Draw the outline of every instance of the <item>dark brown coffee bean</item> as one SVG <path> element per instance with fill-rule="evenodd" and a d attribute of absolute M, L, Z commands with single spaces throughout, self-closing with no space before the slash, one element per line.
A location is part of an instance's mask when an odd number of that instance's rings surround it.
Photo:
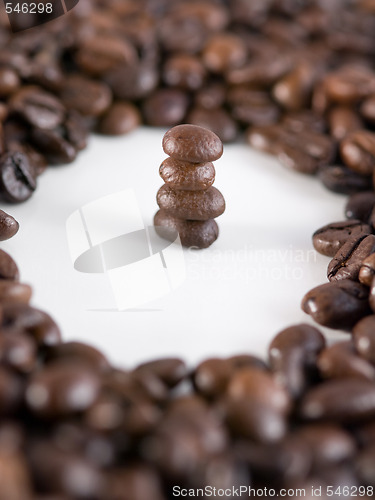
<path fill-rule="evenodd" d="M 279 138 L 281 134 L 282 129 L 280 125 L 267 125 L 269 126 L 251 127 L 247 130 L 246 135 L 247 142 L 256 149 L 272 154 L 276 154 L 278 145 Z"/>
<path fill-rule="evenodd" d="M 19 228 L 19 224 L 13 217 L 2 210 L 0 210 L 0 241 L 8 240 L 12 237 L 18 232 Z"/>
<path fill-rule="evenodd" d="M 217 109 L 222 107 L 225 101 L 226 95 L 226 87 L 220 82 L 213 81 L 208 83 L 202 88 L 196 92 L 194 97 L 196 107 L 208 110 L 212 110 Z"/>
<path fill-rule="evenodd" d="M 222 5 L 211 2 L 204 2 L 196 3 L 194 2 L 184 3 L 175 6 L 174 12 L 177 12 L 190 18 L 197 19 L 203 24 L 206 29 L 212 32 L 220 32 L 227 26 L 230 20 L 228 10 Z"/>
<path fill-rule="evenodd" d="M 366 359 L 372 363 L 375 363 L 375 315 L 370 315 L 360 321 L 354 326 L 353 331 L 353 339 L 355 347 L 358 352 L 362 357 Z"/>
<path fill-rule="evenodd" d="M 301 63 L 277 82 L 272 89 L 272 94 L 276 101 L 284 108 L 290 110 L 298 110 L 306 107 L 309 99 L 315 77 L 314 72 L 315 74 L 314 68 L 310 65 L 305 63 Z"/>
<path fill-rule="evenodd" d="M 340 154 L 345 164 L 354 171 L 362 175 L 370 175 L 373 173 L 375 165 L 375 134 L 365 130 L 360 130 L 351 133 L 345 137 L 340 146 Z"/>
<path fill-rule="evenodd" d="M 287 392 L 276 380 L 272 375 L 253 368 L 244 368 L 236 372 L 231 379 L 227 391 L 227 396 L 235 401 L 244 400 L 250 400 L 255 404 L 263 404 L 271 409 L 282 414 L 288 413 L 290 409 L 290 398 Z"/>
<path fill-rule="evenodd" d="M 179 52 L 196 53 L 202 50 L 207 36 L 207 29 L 202 20 L 196 17 L 187 17 L 183 8 L 182 10 L 173 11 L 164 17 L 158 24 L 158 34 L 162 48 L 170 52 L 181 53 Z"/>
<path fill-rule="evenodd" d="M 319 330 L 307 324 L 300 324 L 282 330 L 272 341 L 269 347 L 269 352 L 270 366 L 275 375 L 278 382 L 286 388 L 292 397 L 296 398 L 300 397 L 305 389 L 309 386 L 315 375 L 315 368 L 317 357 L 325 345 L 325 339 Z"/>
<path fill-rule="evenodd" d="M 243 65 L 246 61 L 247 55 L 246 45 L 240 37 L 229 33 L 215 35 L 209 39 L 205 47 L 202 55 L 204 63 L 208 70 L 214 73 L 224 73 L 229 70 Z"/>
<path fill-rule="evenodd" d="M 33 170 L 33 176 L 37 177 L 43 173 L 47 169 L 48 165 L 46 158 L 30 144 L 25 142 L 21 143 L 17 141 L 7 142 L 7 150 L 10 152 L 16 152 L 24 154 L 29 160 L 30 166 Z"/>
<path fill-rule="evenodd" d="M 333 257 L 347 240 L 352 237 L 358 237 L 371 234 L 371 229 L 369 225 L 363 223 L 359 220 L 351 220 L 347 221 L 332 223 L 322 227 L 315 232 L 312 239 L 315 250 L 324 255 Z"/>
<path fill-rule="evenodd" d="M 36 188 L 36 181 L 33 174 L 33 170 L 26 155 L 17 152 L 13 153 L 7 153 L 0 158 L 0 194 L 5 200 L 11 203 L 17 203 L 25 201 L 31 197 Z"/>
<path fill-rule="evenodd" d="M 359 272 L 359 281 L 363 284 L 370 287 L 372 285 L 374 276 L 375 276 L 375 254 L 371 254 L 363 261 Z"/>
<path fill-rule="evenodd" d="M 146 123 L 153 126 L 168 127 L 174 126 L 182 122 L 186 114 L 188 106 L 188 97 L 184 92 L 177 89 L 160 89 L 145 99 L 142 108 Z"/>
<path fill-rule="evenodd" d="M 163 149 L 166 154 L 178 160 L 194 163 L 200 163 L 214 161 L 218 159 L 222 156 L 223 150 L 222 142 L 213 132 L 195 125 L 179 125 L 169 130 L 163 137 Z"/>
<path fill-rule="evenodd" d="M 106 483 L 105 491 L 106 491 L 107 500 L 116 500 L 125 499 L 124 493 L 133 500 L 148 500 L 151 498 L 154 500 L 165 500 L 159 475 L 149 466 L 143 464 L 141 465 L 133 465 L 115 469 L 108 472 L 105 479 Z"/>
<path fill-rule="evenodd" d="M 12 111 L 18 114 L 31 125 L 38 128 L 51 130 L 57 127 L 63 122 L 65 115 L 65 108 L 59 99 L 38 87 L 24 87 L 15 94 L 12 97 L 9 104 Z"/>
<path fill-rule="evenodd" d="M 228 384 L 233 373 L 233 366 L 229 360 L 220 358 L 210 358 L 200 363 L 196 368 L 193 375 L 193 379 L 196 390 L 205 397 L 210 398 L 214 398 L 223 394 L 226 390 Z"/>
<path fill-rule="evenodd" d="M 375 252 L 375 235 L 366 235 L 368 236 L 353 237 L 349 238 L 341 247 L 328 265 L 327 276 L 330 281 L 337 281 L 346 279 L 357 280 L 361 266 L 365 258 Z"/>
<path fill-rule="evenodd" d="M 187 116 L 187 120 L 190 124 L 197 125 L 210 130 L 216 134 L 220 138 L 222 142 L 226 143 L 234 141 L 238 134 L 238 128 L 235 121 L 231 117 L 224 109 L 216 109 L 208 110 L 200 108 L 193 108 Z"/>
<path fill-rule="evenodd" d="M 61 164 L 70 163 L 74 161 L 77 155 L 77 150 L 63 135 L 59 129 L 55 131 L 51 130 L 33 129 L 31 133 L 31 140 L 35 145 L 43 154 L 51 164 Z"/>
<path fill-rule="evenodd" d="M 324 86 L 329 100 L 345 104 L 356 102 L 374 93 L 375 93 L 375 74 L 369 68 L 358 66 L 353 66 L 344 67 L 326 76 L 324 80 Z"/>
<path fill-rule="evenodd" d="M 185 362 L 178 358 L 163 358 L 160 359 L 143 363 L 137 366 L 134 372 L 139 372 L 148 371 L 152 372 L 155 376 L 159 378 L 169 387 L 174 387 L 180 383 L 187 375 L 187 368 Z"/>
<path fill-rule="evenodd" d="M 363 124 L 360 118 L 354 109 L 347 106 L 337 106 L 329 111 L 328 118 L 330 133 L 337 141 L 341 141 L 348 135 L 353 132 L 358 130 L 363 129 Z"/>
<path fill-rule="evenodd" d="M 23 303 L 27 304 L 30 300 L 32 295 L 32 288 L 28 285 L 13 281 L 12 280 L 0 280 L 0 302 L 15 303 Z"/>
<path fill-rule="evenodd" d="M 298 111 L 292 111 L 283 116 L 281 123 L 289 130 L 292 130 L 299 133 L 304 130 L 308 130 L 320 133 L 324 133 L 326 130 L 326 123 L 323 117 L 309 110 L 300 110 Z"/>
<path fill-rule="evenodd" d="M 353 194 L 348 200 L 345 207 L 345 216 L 349 219 L 355 219 L 360 220 L 365 223 L 368 223 L 371 213 L 375 205 L 375 193 L 372 191 L 363 191 L 365 192 L 357 193 Z"/>
<path fill-rule="evenodd" d="M 327 420 L 339 422 L 345 422 L 360 421 L 375 416 L 375 384 L 367 380 L 354 379 L 342 379 L 325 382 L 310 390 L 303 399 L 300 410 L 301 416 L 309 420 Z"/>
<path fill-rule="evenodd" d="M 213 165 L 211 162 L 198 164 L 193 164 L 181 161 L 169 157 L 160 165 L 159 173 L 165 183 L 175 190 L 188 190 L 195 191 L 208 189 L 213 183 L 215 179 L 215 170 Z"/>
<path fill-rule="evenodd" d="M 88 131 L 88 126 L 81 114 L 74 110 L 69 110 L 65 119 L 63 128 L 64 134 L 64 138 L 77 149 L 80 150 L 86 148 L 87 144 Z"/>
<path fill-rule="evenodd" d="M 375 381 L 375 368 L 364 359 L 358 356 L 352 341 L 346 341 L 337 343 L 325 349 L 320 353 L 317 364 L 320 374 L 325 378 L 357 378 Z"/>
<path fill-rule="evenodd" d="M 236 86 L 229 90 L 227 98 L 229 104 L 231 115 L 234 119 L 245 125 L 262 126 L 272 125 L 278 121 L 280 116 L 280 108 L 273 102 L 268 93 L 262 90 L 254 89 L 251 86 L 241 85 L 240 86 Z"/>
<path fill-rule="evenodd" d="M 121 67 L 109 72 L 105 79 L 112 90 L 115 97 L 122 100 L 129 100 L 144 98 L 153 92 L 157 86 L 158 82 L 158 73 L 154 67 L 147 64 L 137 64 L 125 68 Z"/>
<path fill-rule="evenodd" d="M 0 280 L 19 281 L 19 271 L 17 265 L 11 256 L 3 250 L 0 249 Z"/>
<path fill-rule="evenodd" d="M 46 362 L 49 364 L 58 361 L 74 362 L 91 366 L 97 372 L 103 372 L 110 369 L 110 365 L 109 362 L 103 353 L 91 346 L 80 342 L 65 342 L 57 345 L 51 346 L 46 351 Z"/>
<path fill-rule="evenodd" d="M 207 248 L 217 240 L 219 233 L 218 225 L 215 220 L 211 219 L 205 221 L 187 220 L 182 220 L 171 215 L 163 210 L 159 210 L 154 217 L 154 223 L 156 231 L 160 236 L 171 241 L 176 241 L 176 231 L 179 235 L 180 239 L 182 245 L 188 248 Z"/>
<path fill-rule="evenodd" d="M 360 109 L 360 113 L 361 115 L 365 120 L 371 124 L 375 123 L 375 96 L 371 96 L 368 98 L 361 104 Z"/>
<path fill-rule="evenodd" d="M 305 442 L 309 448 L 312 455 L 314 466 L 319 469 L 328 466 L 331 464 L 340 463 L 353 457 L 356 452 L 356 444 L 351 434 L 338 426 L 330 424 L 311 424 L 304 426 L 297 430 L 296 435 L 297 439 Z"/>
<path fill-rule="evenodd" d="M 83 364 L 71 362 L 61 362 L 52 364 L 44 368 L 30 378 L 26 392 L 26 401 L 28 406 L 33 413 L 41 417 L 52 418 L 56 418 L 73 414 L 84 411 L 92 405 L 99 393 L 100 383 L 97 375 L 94 371 Z"/>
<path fill-rule="evenodd" d="M 107 85 L 78 75 L 72 75 L 64 83 L 64 87 L 61 93 L 61 99 L 66 106 L 75 110 L 82 114 L 84 116 L 93 117 L 97 117 L 103 114 L 110 106 L 112 99 L 111 91 Z"/>
<path fill-rule="evenodd" d="M 9 367 L 23 373 L 28 373 L 35 367 L 37 359 L 37 349 L 36 342 L 29 336 L 23 333 L 19 333 L 15 331 L 2 331 L 0 338 L 0 360 L 1 364 Z"/>
<path fill-rule="evenodd" d="M 225 211 L 225 202 L 223 196 L 217 189 L 212 186 L 205 190 L 197 191 L 183 191 L 179 190 L 175 191 L 165 183 L 159 190 L 157 194 L 157 202 L 160 208 L 166 212 L 177 218 L 192 220 L 197 220 L 204 221 L 218 217 Z"/>
<path fill-rule="evenodd" d="M 13 371 L 2 366 L 0 369 L 0 414 L 2 417 L 14 414 L 21 406 L 24 393 L 24 386 L 22 378 Z"/>
<path fill-rule="evenodd" d="M 0 69 L 0 96 L 3 98 L 13 94 L 20 86 L 20 80 L 18 75 L 15 71 L 10 68 L 4 67 Z"/>
<path fill-rule="evenodd" d="M 349 330 L 363 317 L 370 313 L 368 302 L 368 288 L 358 283 L 348 280 L 342 280 L 342 281 L 326 283 L 315 288 L 308 292 L 304 297 L 302 301 L 302 308 L 306 313 L 311 315 L 316 322 L 324 326 L 337 329 Z"/>
<path fill-rule="evenodd" d="M 122 135 L 130 132 L 139 127 L 141 123 L 141 116 L 137 108 L 133 104 L 125 102 L 118 102 L 113 104 L 101 119 L 98 126 L 98 130 L 101 134 L 110 135 Z"/>
<path fill-rule="evenodd" d="M 375 445 L 365 448 L 357 457 L 355 461 L 355 469 L 361 483 L 362 484 L 369 485 L 375 488 L 375 479 L 374 481 L 375 473 L 375 468 L 374 464 L 375 458 Z"/>
<path fill-rule="evenodd" d="M 371 188 L 371 177 L 361 175 L 344 166 L 339 165 L 335 166 L 323 166 L 318 169 L 318 177 L 325 187 L 334 192 L 342 194 L 352 194 L 361 191 L 365 191 Z"/>
<path fill-rule="evenodd" d="M 228 360 L 232 366 L 233 370 L 249 367 L 250 368 L 255 368 L 266 371 L 268 370 L 268 366 L 263 360 L 256 356 L 248 354 L 238 354 L 229 357 Z"/>
<path fill-rule="evenodd" d="M 186 90 L 194 91 L 201 88 L 203 86 L 206 76 L 206 71 L 201 61 L 198 57 L 187 54 L 180 54 L 171 57 L 167 60 L 162 72 L 163 79 L 167 86 L 180 88 Z"/>

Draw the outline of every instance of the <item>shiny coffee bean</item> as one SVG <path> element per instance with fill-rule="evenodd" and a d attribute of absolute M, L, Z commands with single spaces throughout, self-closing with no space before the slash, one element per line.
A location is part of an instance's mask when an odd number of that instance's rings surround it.
<path fill-rule="evenodd" d="M 372 363 L 375 363 L 375 315 L 371 315 L 366 317 L 361 320 L 354 326 L 353 331 L 353 341 L 358 354 Z"/>
<path fill-rule="evenodd" d="M 304 397 L 301 404 L 300 412 L 302 417 L 309 420 L 326 420 L 347 423 L 345 422 L 359 421 L 371 418 L 375 415 L 375 384 L 367 380 L 362 380 L 354 378 L 342 379 L 325 382 L 310 390 Z"/>
<path fill-rule="evenodd" d="M 35 146 L 39 149 L 51 164 L 61 164 L 70 163 L 74 161 L 77 155 L 77 149 L 66 138 L 62 130 L 51 130 L 33 129 L 31 133 L 31 140 Z"/>
<path fill-rule="evenodd" d="M 323 117 L 309 110 L 300 110 L 298 111 L 292 111 L 283 116 L 281 123 L 289 130 L 292 130 L 299 133 L 303 130 L 310 130 L 315 132 L 322 133 L 326 132 L 326 123 Z"/>
<path fill-rule="evenodd" d="M 141 122 L 141 117 L 139 111 L 133 104 L 125 102 L 117 102 L 112 105 L 100 120 L 98 127 L 99 133 L 107 135 L 121 135 L 129 133 L 140 126 Z"/>
<path fill-rule="evenodd" d="M 141 364 L 136 367 L 135 372 L 147 372 L 149 371 L 162 380 L 168 387 L 172 388 L 179 384 L 187 375 L 187 368 L 185 362 L 178 358 L 163 358 L 152 361 L 149 361 Z"/>
<path fill-rule="evenodd" d="M 373 173 L 375 165 L 375 134 L 365 130 L 358 130 L 347 135 L 340 145 L 340 150 L 341 158 L 348 167 L 354 171 L 362 175 L 370 175 Z"/>
<path fill-rule="evenodd" d="M 314 72 L 314 68 L 309 64 L 301 63 L 277 82 L 272 89 L 272 94 L 276 101 L 284 108 L 290 110 L 298 110 L 306 107 L 309 99 L 315 77 Z"/>
<path fill-rule="evenodd" d="M 215 220 L 211 219 L 205 221 L 189 220 L 184 220 L 176 217 L 163 210 L 159 210 L 154 217 L 154 225 L 157 233 L 165 239 L 172 241 L 176 241 L 176 231 L 179 235 L 180 239 L 182 245 L 188 248 L 207 248 L 217 240 L 219 233 L 219 229 Z"/>
<path fill-rule="evenodd" d="M 353 194 L 348 200 L 345 207 L 345 216 L 349 219 L 355 219 L 360 220 L 365 223 L 368 223 L 371 213 L 375 205 L 375 193 L 372 191 L 363 191 L 365 192 L 357 193 Z"/>
<path fill-rule="evenodd" d="M 323 350 L 320 354 L 317 361 L 317 366 L 322 377 L 325 378 L 357 378 L 375 381 L 375 368 L 364 359 L 358 356 L 352 341 L 346 341 L 337 343 Z"/>
<path fill-rule="evenodd" d="M 27 156 L 21 153 L 14 152 L 16 153 L 7 153 L 0 157 L 0 194 L 6 202 L 17 203 L 25 201 L 31 197 L 36 188 L 36 181 L 34 177 L 34 173 Z"/>
<path fill-rule="evenodd" d="M 127 67 L 120 67 L 115 69 L 107 74 L 105 79 L 107 83 L 112 90 L 115 97 L 121 100 L 137 100 L 146 97 L 154 91 L 158 83 L 158 73 L 154 67 L 147 64 L 138 64 Z"/>
<path fill-rule="evenodd" d="M 84 364 L 69 362 L 60 362 L 49 365 L 33 375 L 30 380 L 26 392 L 26 401 L 29 408 L 34 414 L 43 418 L 57 418 L 74 414 L 85 410 L 91 406 L 94 402 L 99 393 L 100 383 L 98 376 L 91 367 L 88 367 Z"/>
<path fill-rule="evenodd" d="M 342 194 L 352 194 L 361 191 L 365 191 L 371 188 L 371 177 L 361 175 L 342 165 L 338 165 L 334 166 L 321 166 L 318 171 L 318 176 L 320 180 L 326 188 L 334 192 Z"/>
<path fill-rule="evenodd" d="M 363 124 L 359 116 L 353 108 L 345 106 L 337 106 L 330 110 L 328 118 L 330 133 L 332 137 L 339 141 L 343 140 L 347 135 L 358 130 L 363 129 Z"/>
<path fill-rule="evenodd" d="M 29 336 L 23 333 L 19 333 L 16 331 L 2 331 L 0 339 L 0 363 L 22 373 L 28 373 L 35 367 L 37 359 L 37 349 L 36 342 Z"/>
<path fill-rule="evenodd" d="M 374 72 L 364 67 L 351 65 L 344 67 L 327 75 L 324 80 L 324 86 L 329 100 L 345 104 L 349 104 L 354 103 L 374 93 L 375 91 L 375 76 Z"/>
<path fill-rule="evenodd" d="M 19 224 L 13 217 L 2 210 L 0 210 L 0 241 L 8 240 L 14 236 L 18 232 L 19 228 Z"/>
<path fill-rule="evenodd" d="M 375 279 L 373 279 L 370 286 L 369 303 L 370 307 L 373 312 L 375 312 Z"/>
<path fill-rule="evenodd" d="M 371 229 L 369 225 L 364 223 L 359 220 L 348 220 L 350 221 L 337 222 L 329 224 L 315 231 L 312 239 L 315 250 L 324 255 L 333 257 L 350 237 L 359 237 L 371 234 Z"/>
<path fill-rule="evenodd" d="M 183 121 L 186 114 L 189 102 L 188 101 L 188 97 L 184 92 L 177 89 L 159 89 L 144 100 L 142 108 L 146 124 L 158 127 L 171 127 L 177 125 Z"/>
<path fill-rule="evenodd" d="M 201 88 L 203 86 L 206 76 L 206 71 L 200 59 L 195 56 L 187 54 L 180 54 L 171 57 L 167 60 L 162 72 L 163 79 L 166 85 L 170 87 L 177 87 L 185 90 L 194 91 Z"/>
<path fill-rule="evenodd" d="M 87 123 L 86 123 L 85 119 L 81 114 L 74 110 L 69 110 L 67 114 L 66 118 L 64 122 L 63 133 L 63 137 L 75 148 L 79 151 L 86 148 L 87 144 L 88 132 L 89 132 Z"/>
<path fill-rule="evenodd" d="M 0 465 L 1 485 L 0 500 L 34 500 L 34 496 L 32 492 L 32 482 L 27 462 L 22 453 L 14 452 L 14 451 L 10 453 L 3 449 L 0 453 Z"/>
<path fill-rule="evenodd" d="M 316 375 L 315 368 L 317 357 L 325 345 L 325 339 L 319 330 L 307 324 L 300 324 L 282 330 L 272 341 L 269 347 L 269 352 L 270 366 L 275 375 L 278 382 L 286 388 L 293 398 L 299 398 L 313 380 Z"/>
<path fill-rule="evenodd" d="M 375 275 L 375 254 L 371 254 L 365 259 L 364 259 L 360 268 L 359 275 L 359 281 L 363 284 L 370 287 L 372 285 L 373 279 Z"/>
<path fill-rule="evenodd" d="M 222 74 L 229 70 L 243 65 L 246 61 L 247 55 L 246 45 L 240 37 L 232 34 L 226 33 L 228 34 L 220 34 L 212 36 L 207 43 L 202 54 L 203 62 L 210 72 Z"/>
<path fill-rule="evenodd" d="M 354 236 L 347 240 L 338 251 L 328 265 L 327 276 L 330 281 L 337 281 L 346 279 L 357 280 L 363 261 L 370 255 L 375 252 L 375 235 L 367 235 L 358 237 Z"/>
<path fill-rule="evenodd" d="M 195 93 L 194 100 L 195 104 L 198 108 L 202 108 L 207 110 L 211 110 L 218 109 L 222 107 L 225 101 L 226 95 L 226 88 L 222 82 L 218 81 L 213 81 L 208 83 L 202 88 Z"/>
<path fill-rule="evenodd" d="M 163 149 L 166 154 L 177 160 L 195 163 L 199 163 L 215 161 L 221 157 L 223 152 L 223 148 L 222 143 L 218 137 L 211 131 L 195 125 L 179 125 L 169 130 L 163 137 Z"/>
<path fill-rule="evenodd" d="M 225 143 L 231 142 L 235 140 L 238 134 L 238 128 L 235 121 L 233 120 L 228 112 L 222 109 L 216 109 L 208 110 L 201 108 L 193 108 L 187 116 L 187 120 L 190 124 L 197 125 L 212 131 Z"/>
<path fill-rule="evenodd" d="M 205 397 L 210 398 L 218 397 L 225 392 L 228 384 L 233 373 L 233 366 L 228 359 L 216 358 L 210 358 L 200 363 L 196 368 L 193 375 L 193 379 L 196 390 Z"/>
<path fill-rule="evenodd" d="M 175 217 L 188 220 L 195 220 L 204 221 L 218 217 L 225 211 L 225 202 L 223 196 L 217 189 L 212 186 L 205 190 L 197 191 L 186 191 L 174 190 L 165 183 L 159 190 L 157 194 L 157 203 L 161 209 Z"/>
<path fill-rule="evenodd" d="M 280 135 L 281 135 L 282 129 L 280 125 L 267 125 L 269 126 L 252 127 L 247 130 L 246 135 L 246 139 L 249 144 L 256 149 L 272 154 L 276 154 Z"/>
<path fill-rule="evenodd" d="M 79 342 L 65 342 L 60 344 L 51 346 L 46 350 L 45 358 L 47 365 L 58 361 L 75 362 L 89 365 L 97 372 L 103 372 L 109 370 L 110 366 L 109 362 L 103 353 L 90 345 Z"/>
<path fill-rule="evenodd" d="M 307 293 L 302 300 L 302 308 L 306 313 L 311 315 L 314 320 L 321 325 L 337 329 L 349 330 L 363 317 L 370 313 L 368 302 L 369 293 L 367 287 L 358 283 L 348 280 L 327 283 L 316 287 Z"/>
<path fill-rule="evenodd" d="M 250 354 L 236 354 L 227 358 L 232 366 L 233 370 L 237 370 L 238 369 L 247 367 L 254 368 L 267 371 L 268 367 L 264 361 L 258 357 Z"/>
<path fill-rule="evenodd" d="M 74 75 L 76 76 L 71 76 L 65 81 L 63 89 L 60 96 L 63 102 L 66 106 L 79 112 L 84 116 L 91 117 L 97 117 L 103 114 L 110 106 L 112 99 L 112 95 L 110 90 L 106 84 L 80 76 Z"/>
<path fill-rule="evenodd" d="M 19 280 L 19 271 L 17 265 L 11 256 L 3 250 L 0 249 L 0 280 L 17 281 Z"/>
<path fill-rule="evenodd" d="M 211 162 L 198 164 L 193 164 L 181 161 L 169 157 L 164 160 L 160 167 L 159 172 L 160 175 L 166 184 L 175 190 L 183 190 L 196 191 L 208 189 L 214 182 L 215 178 L 215 170 L 213 165 Z"/>

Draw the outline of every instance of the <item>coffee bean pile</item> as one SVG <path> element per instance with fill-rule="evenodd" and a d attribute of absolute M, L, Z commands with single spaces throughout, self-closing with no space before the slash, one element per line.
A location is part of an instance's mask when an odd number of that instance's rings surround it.
<path fill-rule="evenodd" d="M 179 233 L 182 245 L 197 248 L 207 248 L 217 239 L 219 232 L 218 226 L 214 219 L 222 214 L 225 209 L 225 202 L 222 193 L 212 186 L 215 179 L 215 169 L 212 162 L 220 158 L 223 152 L 222 142 L 216 134 L 204 128 L 193 125 L 180 125 L 168 130 L 163 139 L 163 150 L 169 156 L 162 164 L 160 168 L 160 175 L 166 183 L 158 190 L 157 201 L 160 209 L 155 216 L 154 221 L 157 230 L 161 236 L 168 236 L 163 229 L 173 230 Z"/>

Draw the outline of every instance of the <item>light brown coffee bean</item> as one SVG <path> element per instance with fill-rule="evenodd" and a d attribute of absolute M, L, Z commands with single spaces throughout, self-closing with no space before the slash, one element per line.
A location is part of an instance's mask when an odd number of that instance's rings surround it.
<path fill-rule="evenodd" d="M 356 111 L 352 108 L 348 106 L 336 106 L 329 111 L 328 119 L 329 125 L 330 133 L 337 141 L 341 141 L 349 134 L 358 130 L 363 129 L 363 125 L 362 121 Z"/>
<path fill-rule="evenodd" d="M 215 170 L 213 165 L 211 162 L 198 164 L 193 164 L 177 160 L 170 157 L 163 161 L 159 169 L 159 173 L 165 183 L 175 190 L 188 190 L 195 191 L 208 189 L 214 182 L 215 178 Z"/>
<path fill-rule="evenodd" d="M 19 228 L 19 224 L 13 217 L 2 210 L 0 210 L 0 241 L 3 241 L 9 239 L 15 235 L 18 232 Z"/>

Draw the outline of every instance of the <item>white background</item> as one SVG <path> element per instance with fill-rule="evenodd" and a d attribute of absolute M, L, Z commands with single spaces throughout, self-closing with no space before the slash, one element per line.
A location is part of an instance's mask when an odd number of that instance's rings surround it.
<path fill-rule="evenodd" d="M 113 363 L 125 367 L 156 357 L 178 355 L 192 364 L 208 356 L 223 356 L 245 352 L 266 355 L 267 346 L 274 334 L 292 323 L 313 322 L 300 309 L 301 298 L 309 289 L 326 281 L 326 269 L 329 259 L 314 253 L 311 241 L 313 231 L 327 223 L 344 219 L 345 197 L 328 192 L 316 179 L 286 170 L 273 158 L 255 151 L 244 144 L 226 145 L 223 157 L 215 164 L 217 172 L 215 185 L 224 195 L 227 205 L 226 213 L 217 219 L 220 229 L 219 239 L 210 249 L 186 252 L 187 280 L 181 287 L 163 298 L 124 312 L 116 311 L 107 276 L 81 274 L 73 269 L 68 250 L 65 225 L 69 215 L 84 204 L 122 189 L 133 188 L 138 198 L 145 224 L 151 224 L 157 208 L 155 198 L 162 181 L 158 174 L 159 165 L 165 157 L 161 145 L 164 130 L 143 128 L 123 138 L 91 137 L 89 146 L 72 165 L 49 168 L 39 179 L 38 189 L 32 198 L 24 204 L 4 207 L 20 222 L 20 231 L 13 239 L 3 243 L 2 248 L 11 253 L 20 267 L 22 281 L 32 284 L 34 289 L 33 304 L 49 312 L 60 325 L 65 340 L 76 339 L 94 344 L 105 351 Z M 328 332 L 330 338 L 339 338 L 341 334 Z"/>

